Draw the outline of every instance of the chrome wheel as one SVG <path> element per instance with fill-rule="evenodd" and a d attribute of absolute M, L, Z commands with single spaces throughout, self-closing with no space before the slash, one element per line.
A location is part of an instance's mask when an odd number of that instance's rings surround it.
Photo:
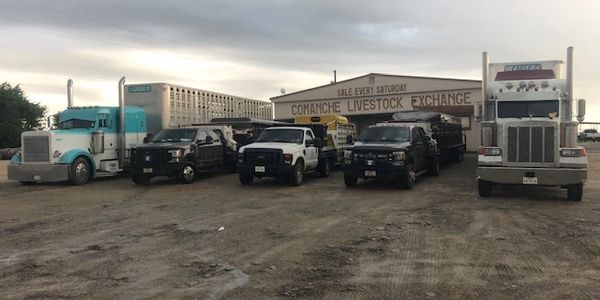
<path fill-rule="evenodd" d="M 190 165 L 186 165 L 183 169 L 182 171 L 182 175 L 185 180 L 188 181 L 192 181 L 194 178 L 195 174 L 194 170 Z"/>

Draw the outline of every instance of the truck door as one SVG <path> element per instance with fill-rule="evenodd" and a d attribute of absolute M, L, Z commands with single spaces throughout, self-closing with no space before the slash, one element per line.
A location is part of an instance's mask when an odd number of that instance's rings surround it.
<path fill-rule="evenodd" d="M 197 153 L 196 160 L 197 167 L 201 168 L 206 166 L 210 164 L 211 158 L 211 150 L 207 142 L 207 137 L 209 136 L 206 130 L 198 130 L 196 141 L 196 149 Z"/>
<path fill-rule="evenodd" d="M 311 145 L 306 147 L 306 165 L 309 169 L 313 169 L 317 167 L 318 163 L 318 150 L 316 146 L 315 148 L 314 142 L 315 142 L 313 134 L 309 129 L 305 133 L 305 145 Z"/>
<path fill-rule="evenodd" d="M 223 164 L 224 156 L 224 146 L 223 141 L 220 134 L 217 133 L 216 130 L 209 130 L 208 133 L 210 137 L 211 135 L 212 140 L 212 144 L 209 145 L 209 146 L 211 150 L 211 155 L 212 163 L 216 164 L 217 165 L 221 165 Z"/>
<path fill-rule="evenodd" d="M 427 147 L 424 137 L 422 135 L 419 127 L 412 127 L 412 143 L 414 150 L 414 167 L 415 171 L 418 171 L 424 169 L 426 165 Z"/>

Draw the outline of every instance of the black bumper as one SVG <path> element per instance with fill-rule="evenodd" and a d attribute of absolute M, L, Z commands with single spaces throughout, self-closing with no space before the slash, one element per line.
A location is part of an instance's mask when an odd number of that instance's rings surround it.
<path fill-rule="evenodd" d="M 171 177 L 176 176 L 179 171 L 185 166 L 185 162 L 175 162 L 173 163 L 157 165 L 136 165 L 128 167 L 128 172 L 132 175 L 148 175 L 153 177 L 158 176 L 166 176 Z"/>
<path fill-rule="evenodd" d="M 405 166 L 359 166 L 355 165 L 345 164 L 343 167 L 343 171 L 345 176 L 350 176 L 360 178 L 396 178 L 404 176 L 406 174 L 406 170 Z M 375 175 L 372 174 L 373 170 L 375 173 Z M 371 174 L 366 174 L 370 172 Z"/>
<path fill-rule="evenodd" d="M 248 174 L 252 174 L 256 177 L 271 177 L 286 176 L 292 174 L 294 170 L 292 165 L 278 165 L 274 166 L 270 165 L 258 166 L 266 168 L 264 172 L 257 172 L 256 169 L 257 166 L 252 164 L 246 164 L 242 163 L 237 165 L 239 173 Z"/>

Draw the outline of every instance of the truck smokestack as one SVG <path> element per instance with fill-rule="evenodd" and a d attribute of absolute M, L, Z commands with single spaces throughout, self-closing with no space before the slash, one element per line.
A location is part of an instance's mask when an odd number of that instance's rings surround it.
<path fill-rule="evenodd" d="M 573 55 L 574 49 L 571 45 L 567 50 L 566 74 L 566 90 L 567 96 L 565 108 L 565 111 L 563 115 L 563 120 L 568 121 L 572 120 L 572 116 L 573 96 Z"/>
<path fill-rule="evenodd" d="M 73 107 L 73 80 L 71 79 L 70 78 L 67 82 L 67 97 L 68 101 L 67 108 L 69 108 Z"/>
<path fill-rule="evenodd" d="M 126 146 L 126 141 L 125 122 L 126 124 L 125 115 L 125 111 L 124 90 L 124 86 L 126 79 L 124 75 L 118 82 L 119 107 L 119 121 L 118 144 L 118 151 L 119 167 L 122 168 L 124 167 Z"/>
<path fill-rule="evenodd" d="M 486 103 L 488 100 L 487 88 L 487 84 L 489 73 L 488 69 L 489 67 L 489 60 L 488 53 L 483 51 L 482 56 L 482 117 L 482 121 L 489 121 L 488 117 L 487 108 L 488 110 Z"/>

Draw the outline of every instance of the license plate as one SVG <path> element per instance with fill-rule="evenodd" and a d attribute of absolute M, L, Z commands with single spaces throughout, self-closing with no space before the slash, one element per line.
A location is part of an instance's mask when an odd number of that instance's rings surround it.
<path fill-rule="evenodd" d="M 523 177 L 523 184 L 531 185 L 535 185 L 538 184 L 538 181 L 537 177 Z"/>
<path fill-rule="evenodd" d="M 262 173 L 266 171 L 266 170 L 265 166 L 255 166 L 255 172 L 260 172 Z"/>
<path fill-rule="evenodd" d="M 367 160 L 367 165 L 371 166 L 375 163 L 374 162 L 373 160 Z"/>
<path fill-rule="evenodd" d="M 376 177 L 376 171 L 365 171 L 365 176 L 368 177 Z"/>
<path fill-rule="evenodd" d="M 35 175 L 34 174 L 33 179 L 37 181 L 41 180 L 41 176 L 39 175 Z"/>
<path fill-rule="evenodd" d="M 152 173 L 153 171 L 153 169 L 151 168 L 143 168 L 143 173 Z"/>

